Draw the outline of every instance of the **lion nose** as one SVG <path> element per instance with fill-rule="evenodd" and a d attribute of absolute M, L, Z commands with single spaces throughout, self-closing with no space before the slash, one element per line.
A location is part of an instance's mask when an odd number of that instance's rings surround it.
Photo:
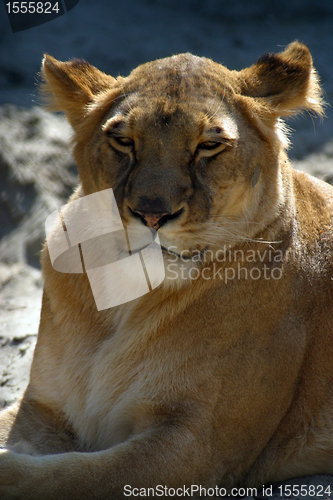
<path fill-rule="evenodd" d="M 172 209 L 164 198 L 155 196 L 156 197 L 140 196 L 137 200 L 134 207 L 130 207 L 135 214 L 139 214 L 149 227 L 154 228 L 156 231 L 160 226 L 159 221 L 163 216 L 168 215 L 172 213 Z"/>
<path fill-rule="evenodd" d="M 182 209 L 174 212 L 171 205 L 163 198 L 158 198 L 158 197 L 151 199 L 145 196 L 141 196 L 137 201 L 134 207 L 129 206 L 130 209 L 135 216 L 140 216 L 146 224 L 147 226 L 157 230 L 166 222 L 175 218 L 184 210 Z"/>
<path fill-rule="evenodd" d="M 156 213 L 149 213 L 138 211 L 136 213 L 140 214 L 141 217 L 147 222 L 147 226 L 151 227 L 157 230 L 159 227 L 159 222 L 160 220 L 163 216 L 168 215 L 168 212 Z"/>

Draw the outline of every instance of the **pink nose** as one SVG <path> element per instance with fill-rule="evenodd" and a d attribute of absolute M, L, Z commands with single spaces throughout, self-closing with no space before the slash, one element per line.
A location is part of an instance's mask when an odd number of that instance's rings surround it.
<path fill-rule="evenodd" d="M 158 230 L 159 226 L 158 222 L 163 216 L 168 214 L 168 212 L 158 213 L 148 213 L 139 211 L 136 213 L 139 213 L 146 221 L 148 226 L 153 228 Z"/>

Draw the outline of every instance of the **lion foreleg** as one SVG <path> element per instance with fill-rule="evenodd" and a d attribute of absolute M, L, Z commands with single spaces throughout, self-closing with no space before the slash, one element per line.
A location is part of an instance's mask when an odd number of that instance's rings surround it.
<path fill-rule="evenodd" d="M 207 447 L 201 445 L 187 428 L 170 426 L 149 431 L 112 448 L 103 451 L 87 453 L 74 452 L 38 457 L 17 454 L 10 451 L 0 452 L 0 497 L 4 500 L 15 498 L 39 500 L 54 500 L 95 499 L 108 498 L 113 499 L 124 498 L 135 488 L 181 488 L 188 487 L 192 484 L 212 484 L 212 464 L 207 455 Z"/>

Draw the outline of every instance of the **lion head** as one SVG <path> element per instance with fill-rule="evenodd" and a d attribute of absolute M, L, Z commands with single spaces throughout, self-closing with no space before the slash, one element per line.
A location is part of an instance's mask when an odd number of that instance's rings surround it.
<path fill-rule="evenodd" d="M 293 209 L 287 198 L 291 188 L 290 171 L 285 152 L 287 141 L 281 117 L 294 114 L 301 110 L 322 113 L 320 89 L 309 51 L 305 45 L 295 42 L 279 54 L 267 54 L 252 66 L 240 71 L 231 71 L 209 59 L 188 54 L 182 54 L 141 65 L 127 77 L 114 79 L 82 60 L 60 62 L 46 54 L 43 65 L 44 91 L 51 96 L 51 108 L 64 111 L 74 130 L 75 154 L 81 182 L 79 197 L 109 188 L 113 190 L 124 226 L 149 227 L 157 230 L 164 251 L 179 255 L 201 253 L 225 244 L 232 246 L 251 241 L 265 241 L 278 236 L 269 229 L 279 213 L 285 212 L 284 222 Z"/>

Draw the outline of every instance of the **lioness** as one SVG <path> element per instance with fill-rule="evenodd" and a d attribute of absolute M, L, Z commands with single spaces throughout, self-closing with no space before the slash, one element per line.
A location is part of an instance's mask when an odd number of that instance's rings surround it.
<path fill-rule="evenodd" d="M 63 211 L 57 231 L 68 232 L 68 215 L 77 200 L 112 189 L 124 228 L 158 237 L 163 253 L 165 277 L 162 283 L 134 300 L 121 299 L 118 306 L 97 308 L 87 272 L 59 272 L 53 267 L 47 245 L 41 254 L 45 283 L 39 333 L 28 387 L 19 403 L 1 412 L 0 499 L 114 499 L 156 491 L 167 493 L 197 485 L 207 488 L 262 485 L 296 476 L 333 472 L 333 290 L 332 225 L 333 187 L 291 168 L 285 151 L 288 143 L 281 118 L 305 110 L 319 114 L 323 112 L 320 88 L 308 48 L 296 41 L 279 54 L 267 54 L 251 67 L 233 72 L 209 59 L 183 54 L 141 65 L 126 78 L 112 78 L 83 61 L 60 62 L 47 55 L 43 61 L 44 91 L 52 96 L 53 109 L 63 110 L 74 130 L 75 152 L 81 183 Z M 128 241 L 115 234 L 108 244 L 114 257 L 121 256 Z M 137 276 L 124 268 L 124 279 L 135 289 Z M 92 244 L 93 253 L 99 250 L 98 237 Z M 138 244 L 132 256 L 146 245 Z"/>

